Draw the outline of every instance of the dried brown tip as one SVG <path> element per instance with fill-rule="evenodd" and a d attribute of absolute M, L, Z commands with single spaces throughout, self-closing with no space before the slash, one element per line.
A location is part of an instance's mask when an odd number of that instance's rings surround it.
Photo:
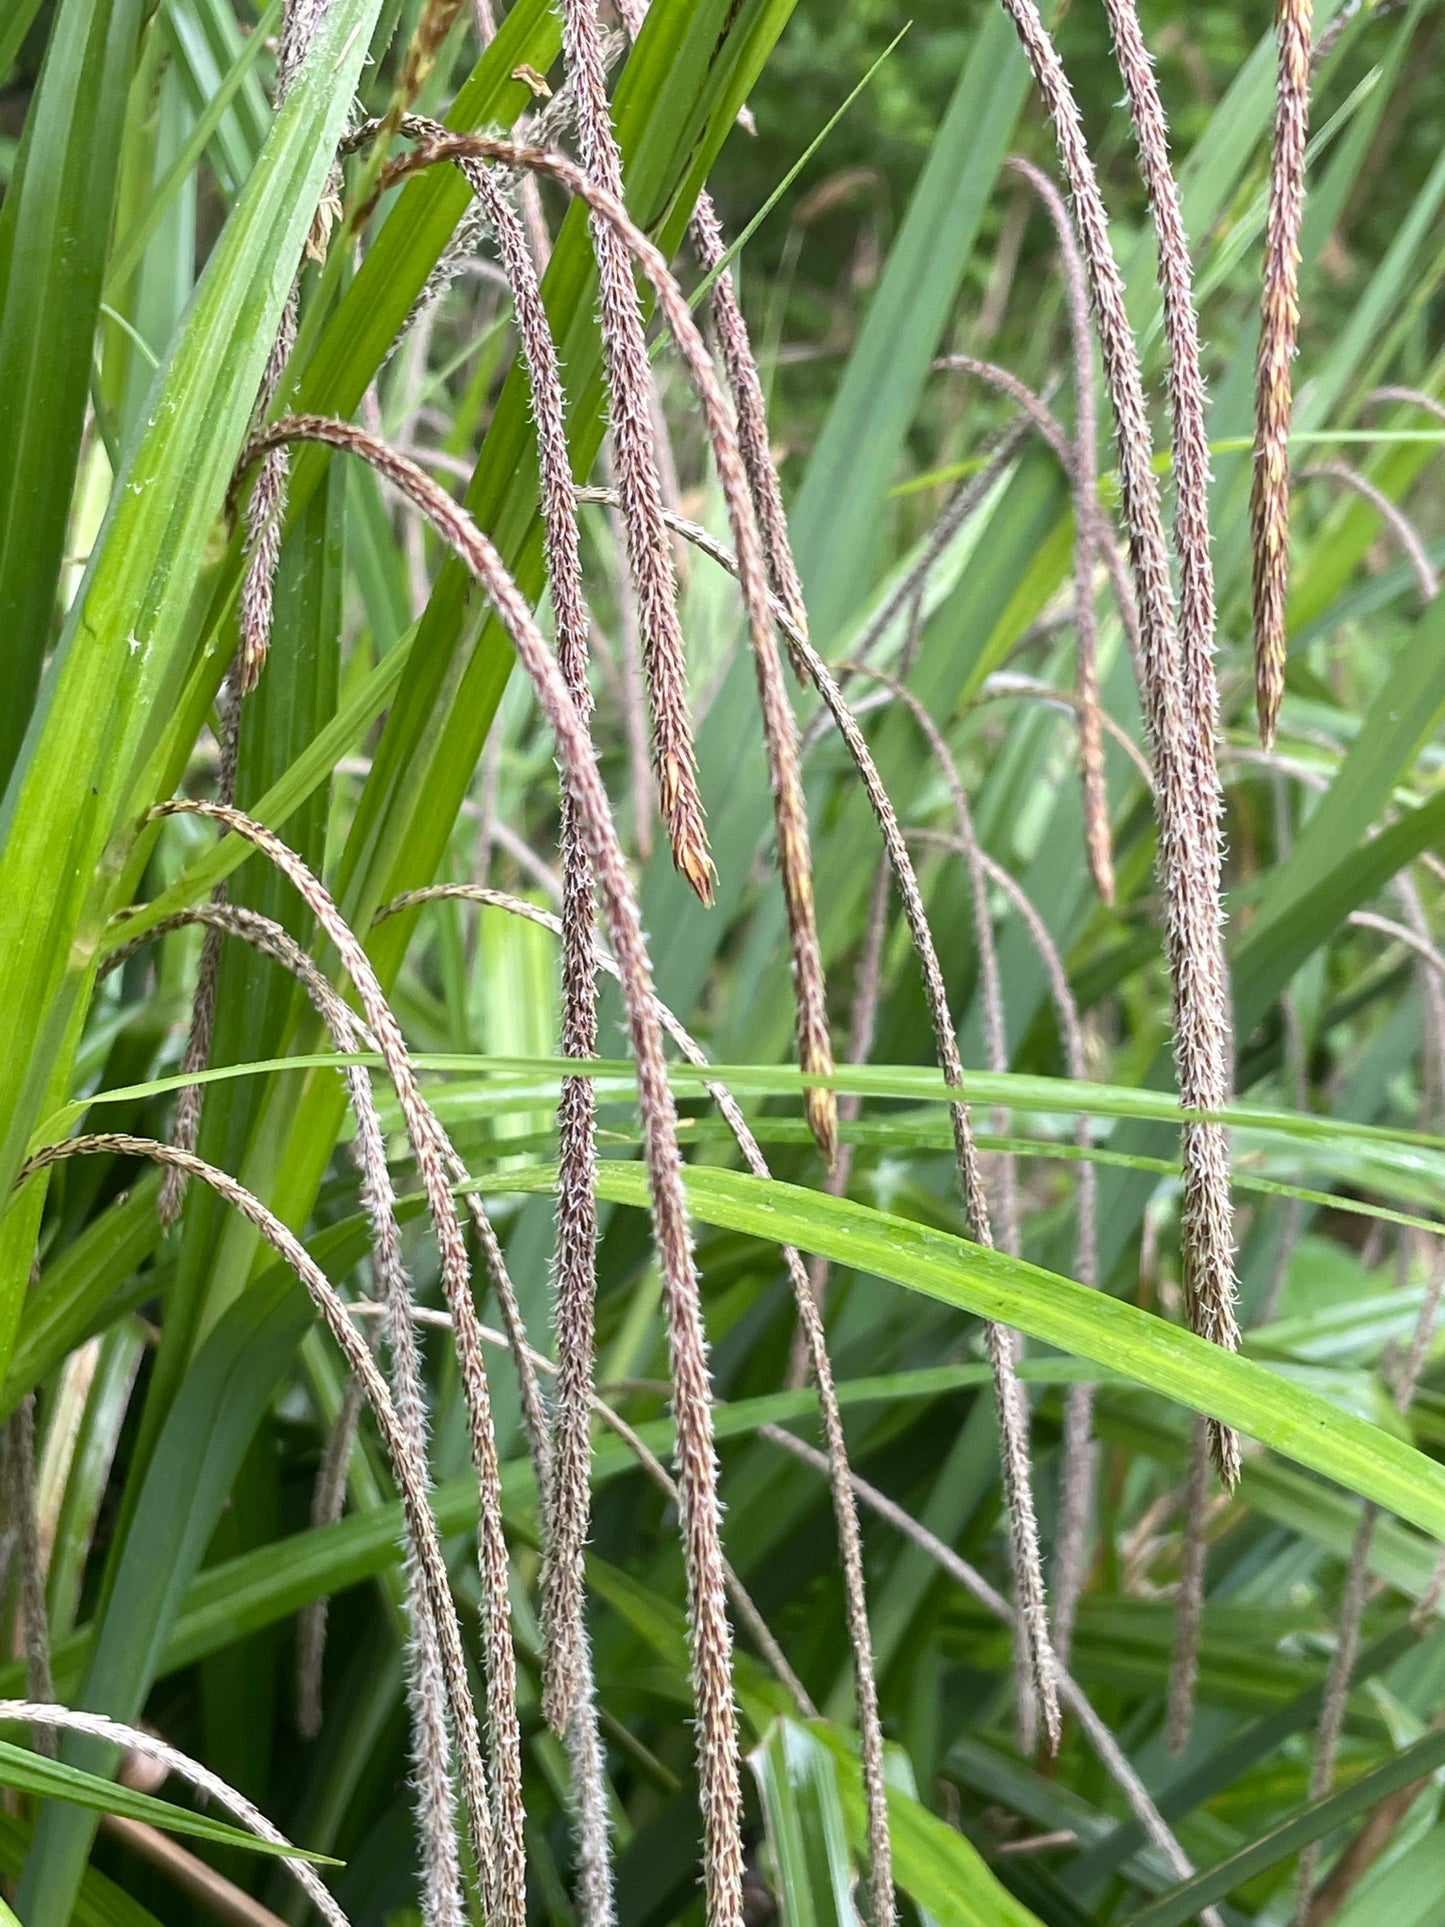
<path fill-rule="evenodd" d="M 1211 1457 L 1221 1481 L 1227 1491 L 1232 1492 L 1237 1485 L 1242 1469 L 1241 1451 L 1238 1433 L 1228 1426 L 1211 1419 L 1208 1426 Z"/>
<path fill-rule="evenodd" d="M 713 904 L 716 872 L 710 857 L 705 828 L 705 816 L 695 786 L 684 780 L 678 760 L 670 754 L 661 759 L 657 771 L 660 811 L 670 842 L 675 866 L 706 907 Z"/>
<path fill-rule="evenodd" d="M 1304 208 L 1305 150 L 1308 121 L 1312 0 L 1278 0 L 1276 106 L 1256 383 L 1254 470 L 1251 503 L 1256 701 L 1261 740 L 1269 748 L 1274 740 L 1284 688 L 1287 645 L 1285 623 L 1289 522 L 1289 434 L 1292 405 L 1292 364 L 1297 345 L 1299 240 Z"/>
<path fill-rule="evenodd" d="M 385 138 L 389 139 L 396 131 L 402 116 L 417 98 L 461 9 L 462 0 L 428 0 L 404 56 L 394 96 L 386 117 Z"/>
<path fill-rule="evenodd" d="M 837 1095 L 830 1089 L 815 1087 L 808 1090 L 805 1097 L 805 1109 L 808 1125 L 829 1172 L 835 1168 L 839 1156 Z M 803 1067 L 811 1073 L 831 1075 L 833 1064 L 830 1052 L 825 1063 L 811 1063 Z"/>

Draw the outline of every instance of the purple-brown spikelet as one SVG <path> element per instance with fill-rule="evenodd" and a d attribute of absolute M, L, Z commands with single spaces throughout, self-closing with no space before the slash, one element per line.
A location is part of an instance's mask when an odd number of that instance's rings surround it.
<path fill-rule="evenodd" d="M 649 366 L 638 296 L 624 244 L 611 222 L 593 210 L 592 229 L 599 276 L 601 330 L 611 396 L 611 416 L 619 486 L 628 539 L 628 558 L 636 587 L 646 673 L 652 702 L 654 753 L 660 807 L 678 869 L 705 904 L 712 899 L 714 872 L 708 851 L 703 808 L 698 785 L 673 556 L 663 520 L 661 484 L 652 439 Z M 576 89 L 579 148 L 585 173 L 619 204 L 624 200 L 621 161 L 606 96 L 604 47 L 596 0 L 562 0 L 563 44 L 568 71 Z"/>
<path fill-rule="evenodd" d="M 465 1244 L 442 1153 L 436 1142 L 401 1032 L 364 950 L 318 879 L 281 839 L 241 811 L 218 804 L 176 802 L 157 805 L 153 815 L 203 814 L 253 843 L 300 892 L 348 969 L 398 1096 L 437 1237 L 443 1285 L 455 1322 L 459 1373 L 479 1494 L 478 1538 L 492 1767 L 491 1822 L 497 1843 L 492 1905 L 501 1920 L 520 1921 L 525 1887 L 520 1736 L 516 1707 L 515 1655 L 511 1638 L 508 1558 L 501 1524 L 500 1473 Z M 256 455 L 287 438 L 272 428 L 257 440 Z"/>
<path fill-rule="evenodd" d="M 687 1577 L 692 1678 L 697 1707 L 704 1878 L 710 1922 L 716 1927 L 742 1927 L 741 1785 L 736 1713 L 731 1689 L 731 1637 L 727 1619 L 706 1343 L 678 1149 L 676 1120 L 640 919 L 585 723 L 521 593 L 492 545 L 462 507 L 413 462 L 350 424 L 322 417 L 292 417 L 265 430 L 252 446 L 253 459 L 275 440 L 310 439 L 359 454 L 411 500 L 484 586 L 542 702 L 579 813 L 622 981 L 634 1059 L 672 1364 L 682 1538 Z M 371 971 L 363 951 L 352 972 Z M 428 1160 L 418 1155 L 430 1197 Z M 368 1005 L 367 1017 L 381 1033 L 378 1019 Z"/>
<path fill-rule="evenodd" d="M 1174 1049 L 1181 1100 L 1187 1109 L 1216 1113 L 1226 1101 L 1233 1080 L 1230 1008 L 1222 939 L 1214 738 L 1201 727 L 1207 685 L 1189 686 L 1203 666 L 1186 669 L 1182 654 L 1139 358 L 1128 319 L 1123 281 L 1110 243 L 1108 218 L 1068 77 L 1033 0 L 1002 0 L 1019 34 L 1054 126 L 1061 164 L 1072 196 L 1116 426 L 1120 481 L 1140 618 L 1143 679 L 1141 697 L 1157 774 L 1160 868 L 1166 903 L 1165 937 L 1174 1006 Z M 1190 1121 L 1183 1130 L 1184 1205 L 1182 1215 L 1186 1302 L 1193 1330 L 1231 1350 L 1237 1345 L 1232 1210 L 1228 1145 L 1222 1125 Z M 1213 1425 L 1211 1442 L 1222 1479 L 1232 1487 L 1239 1470 L 1238 1440 L 1227 1427 Z"/>
<path fill-rule="evenodd" d="M 587 1671 L 582 1558 L 590 1519 L 590 1441 L 597 1223 L 595 1197 L 595 1104 L 590 1079 L 570 1078 L 563 1081 L 559 1105 L 558 1249 L 555 1317 L 560 1373 L 545 1484 L 547 1527 L 542 1590 L 545 1633 L 544 1704 L 547 1720 L 560 1735 L 568 1732 Z M 545 549 L 556 624 L 558 664 L 584 723 L 592 710 L 587 674 L 588 628 L 561 376 L 534 263 L 522 226 L 483 161 L 464 158 L 458 165 L 497 235 L 500 257 L 512 292 L 518 332 L 532 387 L 539 461 Z M 583 1059 L 597 1054 L 592 868 L 570 791 L 563 785 L 561 833 L 563 865 L 563 1053 Z"/>
<path fill-rule="evenodd" d="M 1197 816 L 1195 851 L 1215 923 L 1220 921 L 1222 793 L 1217 770 L 1218 699 L 1214 665 L 1215 604 L 1209 519 L 1209 461 L 1201 358 L 1188 241 L 1170 159 L 1166 118 L 1133 0 L 1105 0 L 1118 61 L 1125 86 L 1158 241 L 1158 269 L 1168 350 L 1176 503 L 1174 528 L 1180 575 L 1179 654 L 1190 774 L 1187 788 Z M 1231 1348 L 1237 1340 L 1232 1302 L 1232 1228 L 1228 1212 L 1228 1145 L 1222 1126 L 1192 1123 L 1185 1131 L 1185 1282 L 1194 1328 Z M 1228 988 L 1218 939 L 1193 976 L 1194 1022 L 1179 1022 L 1177 1044 L 1185 1102 L 1198 1109 L 1219 1110 L 1232 1095 Z M 1238 1442 L 1216 1425 L 1210 1431 L 1222 1475 L 1231 1486 L 1238 1472 Z"/>
<path fill-rule="evenodd" d="M 1309 99 L 1312 0 L 1276 0 L 1277 59 L 1276 98 L 1256 379 L 1254 465 L 1251 502 L 1252 568 L 1256 700 L 1261 740 L 1267 748 L 1273 743 L 1284 689 L 1289 525 L 1289 441 L 1293 394 L 1293 366 L 1299 327 L 1298 280 L 1300 234 L 1303 219 Z"/>
<path fill-rule="evenodd" d="M 829 1462 L 833 1469 L 834 1500 L 858 1706 L 861 1763 L 867 1812 L 873 1921 L 885 1927 L 894 1915 L 883 1751 L 856 1510 L 850 1485 L 842 1419 L 822 1325 L 798 1251 L 786 1245 L 782 1253 L 799 1310 L 806 1358 L 815 1374 Z M 377 913 L 380 919 L 422 902 L 448 899 L 490 904 L 563 935 L 562 920 L 536 905 L 474 884 L 440 884 L 404 893 Z M 811 1703 L 730 1567 L 724 1569 L 732 1602 L 807 1718 Z M 743 1113 L 727 1086 L 709 1081 L 706 1085 L 753 1175 L 767 1179 L 770 1170 Z M 594 1393 L 592 1408 L 631 1446 L 656 1483 L 676 1501 L 676 1485 L 631 1429 Z M 664 1003 L 653 995 L 658 1020 L 689 1063 L 706 1072 L 707 1055 Z M 673 517 L 671 526 L 728 566 L 736 562 L 697 526 Z M 594 953 L 595 964 L 621 978 L 616 960 L 599 950 Z M 512 1340 L 513 1355 L 526 1363 L 531 1356 L 523 1342 Z M 527 1420 L 533 1439 L 542 1439 L 541 1425 Z"/>
<path fill-rule="evenodd" d="M 714 277 L 709 302 L 736 415 L 737 436 L 759 525 L 770 584 L 792 622 L 806 633 L 807 618 L 802 589 L 793 557 L 779 478 L 772 456 L 762 384 L 733 277 L 725 263 L 726 251 L 722 228 L 712 199 L 705 189 L 697 196 L 690 231 L 703 270 Z M 620 0 L 619 9 L 629 37 L 635 41 L 648 11 L 642 0 Z"/>
<path fill-rule="evenodd" d="M 403 125 L 417 133 L 420 145 L 382 170 L 381 183 L 386 186 L 427 165 L 471 157 L 504 161 L 558 179 L 588 203 L 598 221 L 635 260 L 651 283 L 701 405 L 736 546 L 737 575 L 747 611 L 773 799 L 778 861 L 788 919 L 799 1063 L 804 1073 L 821 1078 L 831 1075 L 833 1064 L 820 950 L 817 942 L 806 807 L 800 773 L 800 745 L 777 650 L 762 548 L 733 421 L 714 368 L 687 302 L 659 251 L 637 228 L 616 196 L 596 183 L 567 158 L 485 136 L 439 133 L 426 122 L 409 120 Z M 830 1168 L 836 1154 L 836 1097 L 820 1084 L 806 1092 L 805 1111 L 812 1133 Z M 666 549 L 667 517 L 659 501 L 659 524 Z M 626 511 L 624 476 L 619 458 L 619 496 Z"/>
<path fill-rule="evenodd" d="M 1170 162 L 1168 127 L 1151 60 L 1133 0 L 1106 0 L 1106 9 L 1128 104 L 1158 243 L 1158 280 L 1162 296 L 1172 421 L 1175 494 L 1174 534 L 1180 581 L 1179 630 L 1181 673 L 1194 739 L 1203 838 L 1217 851 L 1221 797 L 1213 747 L 1218 727 L 1218 700 L 1214 669 L 1215 603 L 1208 496 L 1210 472 L 1203 373 L 1190 253 L 1177 183 Z"/>
<path fill-rule="evenodd" d="M 351 1369 L 362 1382 L 396 1474 L 408 1536 L 437 1629 L 452 1722 L 462 1760 L 473 1844 L 487 1893 L 495 1886 L 492 1824 L 460 1629 L 435 1522 L 428 1502 L 426 1470 L 409 1435 L 399 1421 L 389 1392 L 364 1339 L 358 1334 L 342 1300 L 300 1241 L 264 1204 L 229 1175 L 174 1147 L 136 1136 L 116 1133 L 77 1137 L 42 1149 L 29 1160 L 21 1176 L 65 1158 L 93 1153 L 149 1158 L 162 1165 L 181 1164 L 192 1178 L 205 1183 L 252 1224 L 287 1263 L 307 1289 Z M 346 1927 L 345 1917 L 308 1866 L 306 1886 L 325 1918 Z"/>

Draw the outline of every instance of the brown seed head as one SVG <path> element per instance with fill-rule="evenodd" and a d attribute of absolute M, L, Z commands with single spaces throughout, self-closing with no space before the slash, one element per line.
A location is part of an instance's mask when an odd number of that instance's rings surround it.
<path fill-rule="evenodd" d="M 1311 0 L 1277 0 L 1278 53 L 1275 119 L 1256 381 L 1254 468 L 1251 503 L 1256 700 L 1261 738 L 1267 748 L 1273 743 L 1284 689 L 1286 654 L 1286 600 L 1289 522 L 1289 436 L 1292 407 L 1292 364 L 1297 345 L 1299 240 L 1303 216 L 1310 77 Z"/>

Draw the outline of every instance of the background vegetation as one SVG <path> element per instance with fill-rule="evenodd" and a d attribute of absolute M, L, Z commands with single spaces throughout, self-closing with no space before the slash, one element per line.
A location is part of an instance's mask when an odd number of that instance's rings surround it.
<path fill-rule="evenodd" d="M 712 1367 L 745 1802 L 748 1919 L 807 1926 L 879 1911 L 843 1564 L 825 1468 L 788 1451 L 822 1437 L 780 1244 L 792 1240 L 820 1282 L 852 1469 L 905 1920 L 948 1927 L 1440 1919 L 1445 1638 L 1445 84 L 1431 1 L 1317 9 L 1294 417 L 1288 665 L 1279 737 L 1259 746 L 1250 665 L 1250 442 L 1273 102 L 1273 7 L 1141 5 L 1170 119 L 1209 387 L 1242 1358 L 1179 1329 L 1186 1307 L 1170 988 L 1146 736 L 1116 587 L 1097 569 L 1112 903 L 1090 875 L 1073 691 L 1077 505 L 1057 452 L 1019 428 L 1019 405 L 949 354 L 997 362 L 1078 421 L 1066 282 L 1046 213 L 1008 161 L 1058 174 L 1056 145 L 1002 8 L 985 0 L 655 0 L 612 103 L 631 211 L 708 312 L 684 235 L 708 181 L 748 317 L 814 645 L 835 668 L 870 650 L 939 731 L 992 868 L 977 913 L 948 763 L 902 697 L 843 678 L 918 866 L 1004 1250 L 989 1257 L 960 1199 L 933 1030 L 898 895 L 877 884 L 878 832 L 813 689 L 791 680 L 845 1162 L 829 1176 L 805 1122 L 770 788 L 735 584 L 694 545 L 678 545 L 682 626 L 716 880 L 705 908 L 674 871 L 647 770 L 628 562 L 605 501 L 580 507 L 597 742 L 660 993 L 719 1065 L 775 1174 L 752 1177 L 694 1070 L 675 1079 Z M 204 935 L 186 913 L 223 880 L 345 985 L 334 930 L 239 837 L 193 815 L 152 817 L 221 783 L 243 560 L 227 501 L 297 261 L 300 331 L 273 412 L 360 421 L 416 456 L 492 537 L 555 636 L 514 300 L 485 237 L 444 295 L 391 351 L 468 202 L 451 169 L 433 169 L 370 205 L 375 163 L 348 159 L 330 230 L 312 225 L 350 122 L 385 113 L 420 26 L 424 0 L 335 0 L 278 112 L 278 8 L 244 0 L 10 0 L 0 17 L 0 1359 L 6 1417 L 4 1692 L 143 1724 L 332 1858 L 321 1874 L 356 1927 L 429 1919 L 412 1782 L 408 1567 L 394 1461 L 291 1271 L 231 1206 L 194 1181 L 168 1231 L 160 1176 L 122 1143 L 36 1170 L 25 1161 L 77 1132 L 168 1141 Z M 557 908 L 561 885 L 556 745 L 511 646 L 443 541 L 364 462 L 296 449 L 268 664 L 244 707 L 234 799 L 304 857 L 362 938 L 438 1117 L 486 1202 L 533 1346 L 551 1352 L 560 981 L 552 930 L 452 899 L 378 918 L 399 895 L 440 879 Z M 619 1919 L 634 1927 L 705 1916 L 683 1551 L 676 1502 L 639 1466 L 635 1438 L 596 1426 L 587 1614 Z M 289 1869 L 217 1825 L 222 1809 L 95 1738 L 21 1724 L 0 1751 L 3 1892 L 26 1927 L 314 1918 Z M 349 1300 L 379 1296 L 373 1182 L 330 1038 L 273 957 L 228 941 L 198 1150 L 290 1226 Z M 603 985 L 598 1096 L 597 1386 L 628 1428 L 670 1464 L 672 1362 L 665 1277 L 642 1208 L 642 1122 L 616 988 Z M 513 1628 L 530 1918 L 599 1926 L 576 1872 L 576 1759 L 544 1718 L 541 1571 L 548 1530 L 524 1420 L 525 1374 L 487 1350 Z M 415 1141 L 364 1032 L 420 1327 L 432 1505 L 479 1705 L 495 1696 L 464 1386 Z M 1173 485 L 1154 235 L 1104 8 L 1076 0 L 1055 21 L 1111 216 L 1167 494 Z M 1059 1643 L 1072 1681 L 1056 1755 L 1021 1718 L 997 1409 L 984 1319 L 1026 1333 L 1029 1457 Z M 533 0 L 461 12 L 409 92 L 456 128 L 546 123 L 562 28 Z M 552 251 L 544 285 L 578 480 L 609 487 L 603 345 L 585 214 L 552 181 L 517 197 Z M 668 507 L 734 543 L 705 426 L 673 347 L 652 357 Z M 1196 1413 L 1247 1436 L 1239 1486 L 1200 1477 Z M 1098 495 L 1119 518 L 1112 422 L 1101 391 Z M 1081 1597 L 1068 1635 L 1071 1518 L 1083 1531 Z M 303 1658 L 330 1599 L 319 1704 Z M 503 1317 L 474 1252 L 483 1322 Z"/>

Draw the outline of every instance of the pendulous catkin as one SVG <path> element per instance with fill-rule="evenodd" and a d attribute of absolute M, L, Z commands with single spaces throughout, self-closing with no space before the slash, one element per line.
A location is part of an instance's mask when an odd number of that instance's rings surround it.
<path fill-rule="evenodd" d="M 678 615 L 674 562 L 663 520 L 662 489 L 652 437 L 649 366 L 640 305 L 625 245 L 613 225 L 594 209 L 591 218 L 600 289 L 600 322 L 611 397 L 611 417 L 619 488 L 623 501 L 629 563 L 636 588 L 645 669 L 652 705 L 654 758 L 660 804 L 676 866 L 704 902 L 711 902 L 714 878 L 697 775 L 687 683 L 685 648 Z M 621 160 L 606 95 L 604 42 L 596 0 L 562 0 L 563 44 L 568 74 L 576 90 L 578 140 L 583 170 L 619 205 L 624 199 Z"/>
<path fill-rule="evenodd" d="M 817 938 L 807 813 L 800 771 L 801 745 L 778 654 L 761 540 L 731 413 L 690 308 L 659 250 L 638 229 L 619 200 L 566 157 L 482 135 L 451 134 L 410 117 L 402 124 L 421 144 L 383 169 L 380 183 L 387 187 L 414 171 L 439 162 L 488 158 L 556 178 L 586 202 L 597 220 L 635 260 L 655 290 L 661 310 L 701 404 L 736 547 L 737 576 L 747 611 L 773 801 L 777 856 L 788 922 L 799 1068 L 820 1080 L 831 1076 L 833 1064 L 821 954 Z M 821 1081 L 804 1092 L 805 1115 L 826 1164 L 831 1168 L 837 1152 L 836 1097 Z M 619 466 L 619 498 L 625 515 L 629 508 Z M 658 505 L 665 541 L 667 513 Z"/>
<path fill-rule="evenodd" d="M 1251 501 L 1252 574 L 1256 701 L 1261 741 L 1268 748 L 1275 739 L 1285 680 L 1290 471 L 1289 446 L 1293 393 L 1293 366 L 1299 327 L 1298 275 L 1305 189 L 1305 167 L 1310 81 L 1312 0 L 1276 0 L 1277 55 L 1276 100 L 1256 378 L 1254 464 Z"/>
<path fill-rule="evenodd" d="M 1215 1113 L 1226 1104 L 1232 1081 L 1232 1025 L 1222 937 L 1218 824 L 1213 811 L 1215 742 L 1200 728 L 1189 693 L 1189 676 L 1182 655 L 1138 352 L 1128 318 L 1124 284 L 1109 238 L 1109 221 L 1068 77 L 1034 0 L 1002 0 L 1024 47 L 1055 130 L 1061 166 L 1071 192 L 1115 421 L 1121 492 L 1139 608 L 1143 670 L 1142 702 L 1157 774 L 1160 868 L 1165 898 L 1165 939 L 1174 1008 L 1174 1051 L 1181 1101 L 1188 1110 Z M 1183 1129 L 1184 1207 L 1181 1215 L 1186 1305 L 1193 1330 L 1229 1350 L 1238 1346 L 1228 1137 L 1218 1123 L 1190 1120 Z M 1211 1425 L 1211 1443 L 1221 1478 L 1232 1487 L 1241 1468 L 1237 1436 L 1226 1426 Z"/>
<path fill-rule="evenodd" d="M 682 1538 L 687 1579 L 692 1682 L 698 1710 L 697 1740 L 706 1902 L 712 1927 L 742 1927 L 741 1775 L 731 1657 L 706 1341 L 678 1147 L 676 1110 L 669 1082 L 640 918 L 585 724 L 525 600 L 494 547 L 465 511 L 416 464 L 350 423 L 323 417 L 292 417 L 266 428 L 251 447 L 254 459 L 277 440 L 314 440 L 358 455 L 407 496 L 485 588 L 539 696 L 578 807 L 621 980 L 634 1058 L 672 1367 Z"/>

